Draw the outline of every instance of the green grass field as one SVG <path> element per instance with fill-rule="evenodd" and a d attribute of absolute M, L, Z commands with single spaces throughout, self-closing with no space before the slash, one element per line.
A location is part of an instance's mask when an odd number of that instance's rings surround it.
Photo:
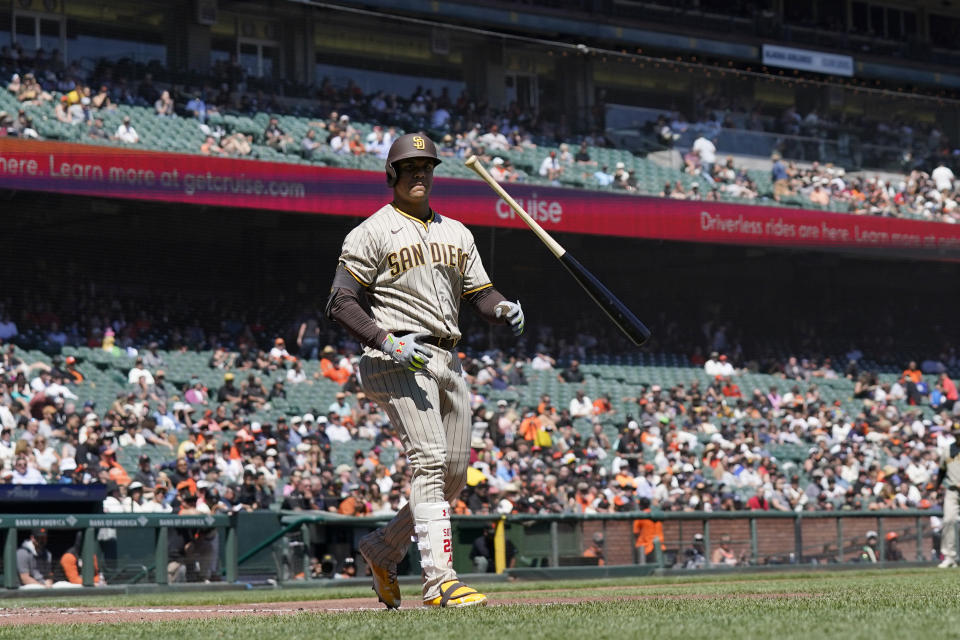
<path fill-rule="evenodd" d="M 257 640 L 307 638 L 441 638 L 445 640 L 531 638 L 657 638 L 736 638 L 740 639 L 837 638 L 876 640 L 887 638 L 902 640 L 960 637 L 960 572 L 929 569 L 896 571 L 821 572 L 566 582 L 541 582 L 483 585 L 493 604 L 519 598 L 534 598 L 536 603 L 453 610 L 364 611 L 328 613 L 309 612 L 265 617 L 249 615 L 218 619 L 110 624 L 75 624 L 0 626 L 0 638 L 47 640 L 121 638 L 125 640 L 196 639 Z M 14 607 L 93 607 L 202 605 L 286 602 L 370 595 L 369 587 L 344 589 L 247 591 L 181 595 L 174 593 L 117 597 L 9 600 L 0 602 L 0 613 Z M 606 599 L 572 604 L 552 604 L 563 598 Z M 417 589 L 404 589 L 404 596 L 415 601 Z"/>

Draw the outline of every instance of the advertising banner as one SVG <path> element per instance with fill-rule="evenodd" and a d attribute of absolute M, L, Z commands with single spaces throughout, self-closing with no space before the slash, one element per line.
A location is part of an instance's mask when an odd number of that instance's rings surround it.
<path fill-rule="evenodd" d="M 764 65 L 850 77 L 854 76 L 854 59 L 850 56 L 832 54 L 802 49 L 765 44 L 762 48 L 762 60 Z"/>
<path fill-rule="evenodd" d="M 391 199 L 382 173 L 238 159 L 175 154 L 118 148 L 0 138 L 0 188 L 40 191 L 339 216 L 366 216 Z M 954 259 L 960 256 L 960 226 L 896 218 L 853 215 L 748 204 L 682 200 L 586 190 L 510 184 L 507 191 L 548 231 L 556 232 L 741 245 L 856 250 L 879 250 L 928 259 Z M 469 225 L 517 228 L 525 226 L 483 181 L 437 178 L 431 203 L 440 214 L 446 213 Z"/>

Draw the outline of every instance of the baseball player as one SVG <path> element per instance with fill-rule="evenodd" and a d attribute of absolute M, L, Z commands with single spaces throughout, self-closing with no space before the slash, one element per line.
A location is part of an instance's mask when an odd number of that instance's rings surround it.
<path fill-rule="evenodd" d="M 941 447 L 940 469 L 936 483 L 938 490 L 945 479 L 947 483 L 944 493 L 943 508 L 943 522 L 941 548 L 943 559 L 938 566 L 942 568 L 957 567 L 957 528 L 960 517 L 960 423 L 953 423 L 952 428 L 953 440 Z"/>
<path fill-rule="evenodd" d="M 387 183 L 393 190 L 393 200 L 352 230 L 345 239 L 327 307 L 327 315 L 340 323 L 366 347 L 358 367 L 359 382 L 367 395 L 384 408 L 403 441 L 413 474 L 410 501 L 389 524 L 360 539 L 359 550 L 372 570 L 375 593 L 388 608 L 398 608 L 401 600 L 395 567 L 405 554 L 412 536 L 418 544 L 423 572 L 423 603 L 429 607 L 458 607 L 485 604 L 486 596 L 459 582 L 452 566 L 452 542 L 449 504 L 465 485 L 469 454 L 471 419 L 468 390 L 454 347 L 460 338 L 458 319 L 461 300 L 467 301 L 490 323 L 508 323 L 516 336 L 524 330 L 524 316 L 519 302 L 509 302 L 493 287 L 479 257 L 471 232 L 461 223 L 433 211 L 429 204 L 434 168 L 440 162 L 434 142 L 421 133 L 400 136 L 389 149 L 385 165 Z M 360 304 L 363 299 L 370 307 L 372 318 Z"/>

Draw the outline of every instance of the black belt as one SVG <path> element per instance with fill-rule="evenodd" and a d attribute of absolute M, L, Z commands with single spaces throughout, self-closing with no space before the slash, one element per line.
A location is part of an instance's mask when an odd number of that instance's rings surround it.
<path fill-rule="evenodd" d="M 435 336 L 427 336 L 420 339 L 420 343 L 432 345 L 447 351 L 451 350 L 456 346 L 460 339 L 450 338 L 442 338 Z"/>

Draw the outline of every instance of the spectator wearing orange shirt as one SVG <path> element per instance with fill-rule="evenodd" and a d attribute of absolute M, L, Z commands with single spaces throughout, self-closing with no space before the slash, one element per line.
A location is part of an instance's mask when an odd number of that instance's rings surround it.
<path fill-rule="evenodd" d="M 76 359 L 73 355 L 66 358 L 66 369 L 67 379 L 74 384 L 81 384 L 85 378 L 81 372 L 76 367 Z"/>
<path fill-rule="evenodd" d="M 350 152 L 354 155 L 364 155 L 366 152 L 366 148 L 365 144 L 361 139 L 359 133 L 354 133 L 350 138 L 349 144 L 349 148 Z"/>
<path fill-rule="evenodd" d="M 551 398 L 548 394 L 544 394 L 541 398 L 541 400 L 537 408 L 537 413 L 546 416 L 555 422 L 558 416 L 557 410 L 552 403 Z"/>
<path fill-rule="evenodd" d="M 541 425 L 539 418 L 533 411 L 527 411 L 524 418 L 521 422 L 518 431 L 518 435 L 525 440 L 532 442 L 536 442 L 537 433 L 539 432 Z"/>
<path fill-rule="evenodd" d="M 589 485 L 585 482 L 580 481 L 577 485 L 574 500 L 578 507 L 580 512 L 585 512 L 592 507 L 594 496 L 591 494 Z"/>
<path fill-rule="evenodd" d="M 359 485 L 355 484 L 351 484 L 346 487 L 349 493 L 341 502 L 337 509 L 338 513 L 348 516 L 362 516 L 366 514 L 366 504 L 361 495 Z"/>
<path fill-rule="evenodd" d="M 602 532 L 597 532 L 593 534 L 591 544 L 584 550 L 583 555 L 584 558 L 597 558 L 597 566 L 604 566 L 605 564 L 603 545 L 604 545 L 604 536 Z"/>
<path fill-rule="evenodd" d="M 645 518 L 635 520 L 633 524 L 633 532 L 636 537 L 635 547 L 643 554 L 647 563 L 656 562 L 654 541 L 658 539 L 662 550 L 664 546 L 664 535 L 662 522 Z M 651 513 L 650 500 L 645 497 L 638 498 L 638 507 L 641 512 Z"/>
<path fill-rule="evenodd" d="M 78 585 L 82 585 L 82 559 L 83 531 L 78 531 L 76 535 L 74 544 L 61 556 L 60 564 L 65 576 L 66 581 L 72 584 Z M 94 568 L 94 584 L 98 586 L 102 586 L 106 584 L 100 571 L 96 554 L 93 558 Z"/>
<path fill-rule="evenodd" d="M 920 383 L 923 379 L 923 374 L 915 361 L 910 361 L 907 368 L 902 373 L 903 377 L 914 383 Z"/>
<path fill-rule="evenodd" d="M 724 397 L 733 398 L 741 398 L 742 394 L 738 385 L 734 383 L 730 377 L 724 379 L 721 389 L 721 392 Z"/>
<path fill-rule="evenodd" d="M 906 394 L 908 403 L 912 405 L 917 405 L 921 403 L 923 398 L 929 391 L 928 389 L 920 389 L 923 382 L 923 374 L 915 361 L 910 361 L 907 368 L 903 371 L 902 375 L 906 382 Z"/>
<path fill-rule="evenodd" d="M 345 368 L 336 366 L 331 358 L 336 358 L 337 352 L 332 346 L 328 345 L 322 351 L 320 362 L 320 372 L 322 376 L 340 385 L 344 385 L 350 376 L 350 372 Z"/>
<path fill-rule="evenodd" d="M 614 412 L 609 393 L 606 393 L 593 401 L 593 415 L 601 415 Z"/>
<path fill-rule="evenodd" d="M 101 451 L 100 456 L 100 467 L 107 470 L 111 481 L 119 485 L 127 485 L 132 481 L 124 468 L 117 462 L 115 450 L 105 446 Z"/>

